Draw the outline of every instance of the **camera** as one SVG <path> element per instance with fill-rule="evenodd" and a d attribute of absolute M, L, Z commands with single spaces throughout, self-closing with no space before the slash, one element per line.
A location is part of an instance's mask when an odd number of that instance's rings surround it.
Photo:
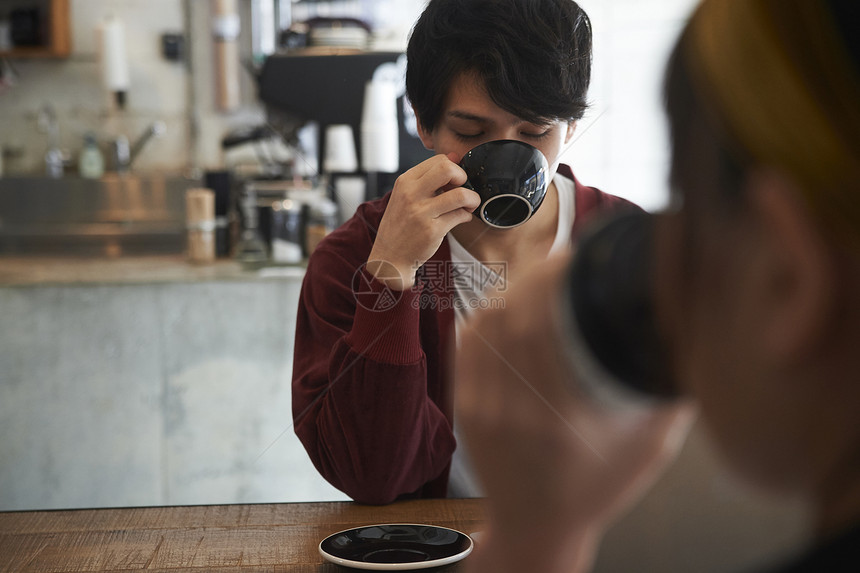
<path fill-rule="evenodd" d="M 655 216 L 632 208 L 594 224 L 578 242 L 568 278 L 568 287 L 565 292 L 573 365 L 580 375 L 578 382 L 604 394 L 608 392 L 636 397 L 671 398 L 678 395 L 665 346 L 657 325 L 654 301 L 653 253 Z"/>

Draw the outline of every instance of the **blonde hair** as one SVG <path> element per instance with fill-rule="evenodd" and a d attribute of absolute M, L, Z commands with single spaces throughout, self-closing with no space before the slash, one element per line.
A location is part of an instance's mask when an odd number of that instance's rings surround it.
<path fill-rule="evenodd" d="M 811 210 L 837 234 L 860 246 L 860 82 L 857 69 L 843 43 L 828 2 L 801 0 L 705 0 L 694 13 L 685 36 L 684 54 L 698 97 L 721 124 L 722 129 L 755 163 L 779 168 L 796 179 Z"/>

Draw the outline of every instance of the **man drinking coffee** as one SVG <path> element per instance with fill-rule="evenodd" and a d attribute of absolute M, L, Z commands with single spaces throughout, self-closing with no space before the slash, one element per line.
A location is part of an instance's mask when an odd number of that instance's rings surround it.
<path fill-rule="evenodd" d="M 293 412 L 295 429 L 318 470 L 331 483 L 359 502 L 382 504 L 401 498 L 481 495 L 457 441 L 453 407 L 455 391 L 447 367 L 461 321 L 474 309 L 492 305 L 488 292 L 525 278 L 529 264 L 568 248 L 573 233 L 598 212 L 631 204 L 578 182 L 569 167 L 558 162 L 585 111 L 591 68 L 592 29 L 587 15 L 573 0 L 431 0 L 413 29 L 407 52 L 407 94 L 417 117 L 420 139 L 436 155 L 402 174 L 385 197 L 363 204 L 354 216 L 319 245 L 309 262 L 298 311 L 293 379 Z M 478 193 L 466 187 L 467 174 L 458 164 L 473 147 L 495 140 L 514 140 L 537 148 L 547 160 L 546 193 L 540 206 L 525 223 L 511 228 L 495 228 L 473 214 L 481 202 Z"/>

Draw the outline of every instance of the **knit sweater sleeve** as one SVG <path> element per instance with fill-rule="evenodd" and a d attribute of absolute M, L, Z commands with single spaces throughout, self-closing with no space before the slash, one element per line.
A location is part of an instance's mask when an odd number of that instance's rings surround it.
<path fill-rule="evenodd" d="M 628 209 L 643 210 L 639 206 L 623 198 L 606 193 L 597 188 L 584 185 L 575 177 L 569 166 L 562 164 L 559 168 L 559 173 L 573 180 L 575 187 L 575 197 L 576 215 L 572 231 L 572 235 L 575 239 L 594 219 L 612 212 Z"/>
<path fill-rule="evenodd" d="M 444 414 L 427 393 L 427 356 L 422 348 L 419 330 L 420 318 L 417 291 L 392 291 L 365 272 L 363 267 L 374 238 L 363 225 L 354 222 L 338 230 L 317 248 L 310 260 L 301 291 L 297 319 L 292 390 L 294 429 L 323 477 L 358 502 L 384 504 L 415 491 L 447 469 L 455 444 L 451 426 Z"/>

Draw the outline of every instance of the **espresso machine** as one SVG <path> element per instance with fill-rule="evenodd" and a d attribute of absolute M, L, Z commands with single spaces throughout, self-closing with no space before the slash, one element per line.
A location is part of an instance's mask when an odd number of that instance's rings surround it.
<path fill-rule="evenodd" d="M 266 58 L 257 76 L 259 98 L 265 105 L 269 123 L 282 134 L 289 145 L 297 145 L 299 129 L 311 122 L 317 125 L 316 157 L 322 157 L 326 146 L 325 135 L 327 126 L 344 124 L 352 127 L 357 153 L 361 160 L 365 154 L 360 137 L 366 87 L 381 71 L 402 68 L 405 63 L 405 55 L 399 52 L 362 52 L 338 54 L 310 54 L 299 51 L 272 54 Z M 368 178 L 367 199 L 378 197 L 390 189 L 399 174 L 432 155 L 418 138 L 410 106 L 403 94 L 397 97 L 398 148 L 399 158 L 394 171 L 372 172 L 359 168 L 358 172 Z"/>
<path fill-rule="evenodd" d="M 400 173 L 431 156 L 418 137 L 412 112 L 404 95 L 405 54 L 397 52 L 342 51 L 338 53 L 303 49 L 276 53 L 266 57 L 256 74 L 258 96 L 266 110 L 266 124 L 242 133 L 232 134 L 221 141 L 224 148 L 277 135 L 292 152 L 291 160 L 240 182 L 236 201 L 241 221 L 241 231 L 236 240 L 236 256 L 246 264 L 265 265 L 286 261 L 279 253 L 296 252 L 278 248 L 279 234 L 290 234 L 283 223 L 289 219 L 304 257 L 309 256 L 312 244 L 308 224 L 322 211 L 335 204 L 337 224 L 346 219 L 363 200 L 379 197 L 389 190 Z M 372 85 L 384 84 L 388 88 L 384 138 L 377 138 L 372 131 L 380 126 L 368 125 L 368 100 Z M 334 166 L 326 152 L 328 134 L 351 132 L 353 159 L 351 166 L 340 163 Z M 286 262 L 298 262 L 292 255 Z M 347 197 L 347 183 L 352 189 Z"/>

